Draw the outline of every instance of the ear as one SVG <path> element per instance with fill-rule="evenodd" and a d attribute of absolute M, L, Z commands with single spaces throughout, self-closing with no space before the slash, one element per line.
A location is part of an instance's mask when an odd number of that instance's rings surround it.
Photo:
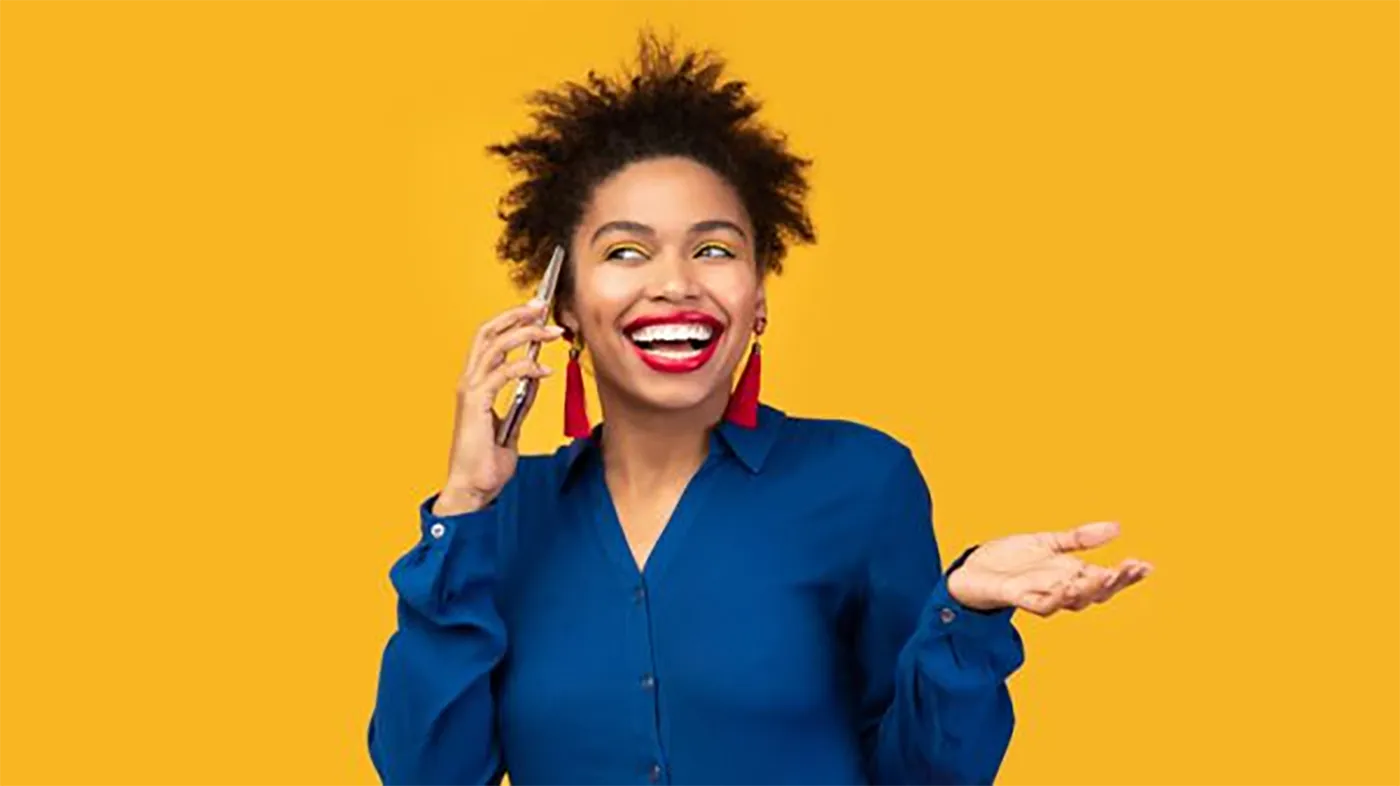
<path fill-rule="evenodd" d="M 575 249 L 578 244 L 570 242 L 557 288 L 553 316 L 557 324 L 565 328 L 574 336 L 580 335 L 581 327 L 581 321 L 573 307 L 573 294 L 571 290 L 575 287 L 576 273 Z"/>
<path fill-rule="evenodd" d="M 755 325 L 766 324 L 768 317 L 766 290 L 765 283 L 759 282 L 755 306 Z"/>
<path fill-rule="evenodd" d="M 575 335 L 579 334 L 580 323 L 576 315 L 568 304 L 564 303 L 560 303 L 555 308 L 554 316 L 556 323 L 567 329 L 571 333 Z"/>

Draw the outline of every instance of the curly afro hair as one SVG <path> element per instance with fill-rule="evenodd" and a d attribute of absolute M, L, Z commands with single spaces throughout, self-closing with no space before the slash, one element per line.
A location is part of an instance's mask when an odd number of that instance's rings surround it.
<path fill-rule="evenodd" d="M 815 232 L 804 203 L 808 188 L 805 172 L 812 162 L 789 152 L 785 137 L 754 120 L 761 103 L 748 94 L 745 82 L 722 79 L 725 62 L 711 50 L 676 53 L 673 45 L 644 30 L 640 36 L 636 71 L 612 79 L 590 71 L 583 83 L 567 82 L 556 89 L 538 91 L 529 96 L 534 128 L 506 143 L 491 145 L 486 150 L 505 159 L 511 171 L 523 176 L 500 200 L 497 213 L 506 224 L 497 244 L 497 255 L 514 266 L 512 278 L 523 287 L 541 279 L 553 245 L 569 242 L 595 186 L 615 172 L 639 160 L 672 155 L 686 156 L 714 170 L 735 188 L 753 223 L 755 252 L 762 273 L 779 273 L 789 243 L 816 241 Z M 568 270 L 560 283 L 560 293 L 570 292 Z"/>

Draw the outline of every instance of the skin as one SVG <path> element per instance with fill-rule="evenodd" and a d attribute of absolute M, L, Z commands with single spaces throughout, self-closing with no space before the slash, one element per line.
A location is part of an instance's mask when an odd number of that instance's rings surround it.
<path fill-rule="evenodd" d="M 748 215 L 732 188 L 710 169 L 684 158 L 662 158 L 633 164 L 597 186 L 572 239 L 574 289 L 561 312 L 561 322 L 581 335 L 592 357 L 600 399 L 612 422 L 616 415 L 706 426 L 715 421 L 724 408 L 733 371 L 742 358 L 757 318 L 766 318 L 766 297 L 750 240 L 754 234 Z M 705 312 L 726 325 L 715 358 L 694 373 L 676 374 L 658 373 L 642 363 L 622 327 L 641 316 L 672 314 L 683 310 Z"/>
<path fill-rule="evenodd" d="M 735 191 L 712 170 L 685 158 L 662 158 L 634 163 L 597 186 L 571 241 L 575 285 L 560 315 L 562 323 L 581 336 L 592 359 L 600 403 L 607 414 L 608 434 L 603 444 L 606 481 L 636 561 L 643 566 L 689 480 L 705 458 L 708 428 L 720 419 L 728 398 L 731 379 L 747 348 L 756 320 L 766 317 L 766 297 L 751 242 L 755 232 Z M 638 317 L 671 314 L 694 310 L 713 316 L 724 325 L 714 357 L 700 369 L 683 375 L 654 371 L 639 358 L 623 327 Z"/>
<path fill-rule="evenodd" d="M 743 358 L 756 325 L 767 321 L 767 299 L 752 244 L 753 226 L 734 188 L 711 169 L 686 158 L 666 157 L 632 163 L 597 186 L 571 239 L 572 291 L 563 294 L 559 320 L 581 338 L 592 360 L 608 433 L 602 444 L 606 481 L 635 559 L 643 566 L 686 486 L 705 458 L 709 429 L 722 418 L 734 371 Z M 1079 554 L 1108 543 L 1120 533 L 1115 522 L 1094 522 L 1068 531 L 1013 535 L 984 543 L 949 578 L 949 592 L 964 606 L 985 610 L 1014 606 L 1042 616 L 1102 603 L 1146 576 L 1153 567 L 1132 558 L 1110 568 L 1087 563 Z M 508 353 L 530 341 L 558 341 L 561 330 L 537 325 L 544 312 L 541 304 L 526 304 L 490 320 L 478 332 L 458 385 L 457 416 L 447 481 L 434 510 L 439 516 L 478 509 L 493 499 L 516 469 L 516 445 L 495 446 L 495 398 L 511 379 L 547 376 L 551 371 L 527 360 L 507 361 Z M 622 328 L 637 317 L 700 310 L 725 325 L 714 357 L 702 368 L 683 375 L 654 371 L 640 359 Z"/>

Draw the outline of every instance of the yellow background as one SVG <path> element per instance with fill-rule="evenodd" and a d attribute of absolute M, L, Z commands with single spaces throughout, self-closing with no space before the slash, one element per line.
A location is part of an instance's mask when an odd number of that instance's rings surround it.
<path fill-rule="evenodd" d="M 933 488 L 944 555 L 995 535 L 1117 518 L 1126 532 L 1101 558 L 1149 557 L 1159 570 L 1144 586 L 1091 613 L 1020 621 L 1030 660 L 1013 682 L 1019 726 L 1000 778 L 1003 784 L 1395 783 L 1400 780 L 1397 383 L 1398 5 L 1393 2 L 1231 2 L 639 4 L 18 2 L 0 4 L 3 300 L 2 768 L 6 783 L 363 783 L 375 780 L 363 745 L 381 648 L 393 624 L 388 565 L 417 538 L 415 507 L 445 471 L 454 381 L 475 325 L 518 299 L 493 255 L 495 199 L 509 181 L 481 148 L 524 126 L 526 91 L 624 61 L 643 21 L 724 51 L 799 150 L 815 158 L 813 207 L 821 244 L 795 252 L 774 290 L 765 397 L 793 413 L 859 418 L 911 443 Z M 561 384 L 547 384 L 525 438 L 532 451 L 557 445 Z"/>

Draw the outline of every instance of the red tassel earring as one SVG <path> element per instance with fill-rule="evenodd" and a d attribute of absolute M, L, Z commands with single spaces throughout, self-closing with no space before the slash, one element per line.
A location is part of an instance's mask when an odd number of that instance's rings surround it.
<path fill-rule="evenodd" d="M 764 323 L 761 319 L 755 326 L 755 339 L 743 370 L 729 400 L 725 415 L 726 420 L 745 428 L 753 428 L 757 427 L 762 361 L 759 338 L 764 330 Z"/>
<path fill-rule="evenodd" d="M 569 351 L 569 358 L 566 371 L 566 383 L 564 417 L 564 434 L 571 438 L 583 438 L 591 435 L 591 426 L 588 419 L 583 379 L 579 359 L 582 343 L 577 336 L 571 336 L 573 342 Z"/>

